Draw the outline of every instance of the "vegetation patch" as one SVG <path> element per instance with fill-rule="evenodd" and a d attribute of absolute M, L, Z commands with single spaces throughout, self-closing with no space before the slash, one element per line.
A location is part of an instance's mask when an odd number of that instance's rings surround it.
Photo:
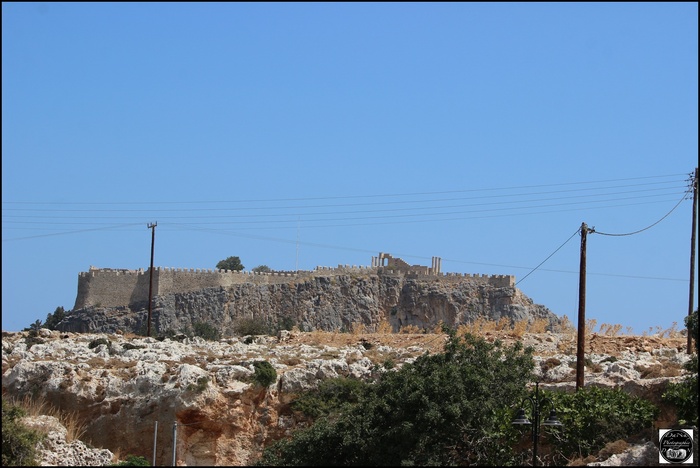
<path fill-rule="evenodd" d="M 253 361 L 254 373 L 252 377 L 253 382 L 263 387 L 267 387 L 271 384 L 275 382 L 277 378 L 277 373 L 273 366 L 267 361 Z"/>
<path fill-rule="evenodd" d="M 209 382 L 209 378 L 205 376 L 200 376 L 197 380 L 196 384 L 190 384 L 187 386 L 187 390 L 192 392 L 199 393 L 203 392 L 207 387 Z"/>
<path fill-rule="evenodd" d="M 9 402 L 3 396 L 2 401 L 2 466 L 30 466 L 37 465 L 36 456 L 36 446 L 43 436 L 38 432 L 27 428 L 19 421 L 27 412 L 20 407 Z"/>

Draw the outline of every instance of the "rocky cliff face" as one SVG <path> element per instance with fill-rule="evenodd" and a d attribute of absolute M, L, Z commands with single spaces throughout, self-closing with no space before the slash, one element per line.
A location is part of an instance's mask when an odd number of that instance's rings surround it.
<path fill-rule="evenodd" d="M 471 281 L 451 282 L 375 274 L 371 275 L 341 275 L 313 277 L 301 281 L 291 280 L 286 284 L 242 284 L 224 288 L 209 288 L 194 292 L 171 294 L 154 297 L 151 324 L 155 334 L 191 330 L 196 322 L 215 324 L 223 336 L 232 336 L 238 320 L 254 318 L 276 329 L 281 324 L 295 324 L 302 330 L 349 331 L 358 323 L 373 331 L 379 323 L 388 320 L 395 332 L 406 326 L 415 326 L 421 329 L 432 329 L 440 322 L 452 327 L 471 322 L 478 318 L 497 321 L 505 316 L 510 322 L 544 320 L 554 329 L 561 320 L 544 306 L 535 304 L 517 288 L 496 286 Z M 91 307 L 70 312 L 57 328 L 62 331 L 75 332 L 106 332 L 127 331 L 143 333 L 147 325 L 147 304 L 140 303 L 116 308 Z"/>
<path fill-rule="evenodd" d="M 117 334 L 74 334 L 41 329 L 38 339 L 28 340 L 28 332 L 2 333 L 2 396 L 20 399 L 26 396 L 40 398 L 68 413 L 76 413 L 87 426 L 84 440 L 94 447 L 106 449 L 116 454 L 141 456 L 150 461 L 155 448 L 157 465 L 202 465 L 250 465 L 258 459 L 264 447 L 307 423 L 303 416 L 292 411 L 289 404 L 300 392 L 315 387 L 324 379 L 341 376 L 352 376 L 363 379 L 388 371 L 382 364 L 390 359 L 397 368 L 426 352 L 441 352 L 447 336 L 438 334 L 374 334 L 281 332 L 278 337 L 265 336 L 232 338 L 210 343 L 199 338 L 176 340 L 128 336 Z M 597 337 L 590 339 L 585 385 L 617 386 L 633 394 L 656 400 L 670 380 L 679 381 L 679 372 L 662 374 L 674 370 L 678 371 L 689 356 L 684 353 L 685 339 L 661 340 L 653 337 L 633 339 Z M 505 336 L 506 341 L 516 339 L 535 349 L 536 372 L 543 388 L 550 390 L 571 391 L 575 388 L 575 367 L 576 355 L 573 336 L 546 333 Z M 267 388 L 253 383 L 254 361 L 269 361 L 276 370 L 277 380 Z M 667 427 L 673 421 L 660 421 L 660 427 Z M 613 361 L 602 350 L 617 355 Z M 51 464 L 66 465 L 53 457 Z"/>

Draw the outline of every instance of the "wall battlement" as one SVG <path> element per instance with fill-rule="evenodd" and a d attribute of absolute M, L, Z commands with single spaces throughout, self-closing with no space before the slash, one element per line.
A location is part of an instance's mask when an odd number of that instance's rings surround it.
<path fill-rule="evenodd" d="M 372 266 L 340 265 L 333 267 L 317 266 L 314 270 L 259 272 L 185 268 L 157 267 L 153 270 L 152 291 L 153 296 L 190 292 L 208 288 L 226 288 L 239 284 L 283 284 L 315 277 L 347 275 L 392 275 L 455 282 L 468 281 L 491 285 L 495 287 L 515 287 L 515 277 L 510 275 L 497 275 L 446 273 L 441 272 L 441 258 L 433 257 L 432 266 L 410 265 L 400 259 L 385 253 L 380 253 L 379 257 L 372 257 Z M 74 310 L 91 306 L 102 307 L 115 307 L 141 303 L 147 303 L 151 279 L 150 270 L 138 269 L 134 270 L 126 269 L 98 268 L 91 265 L 89 271 L 78 273 L 78 290 Z"/>

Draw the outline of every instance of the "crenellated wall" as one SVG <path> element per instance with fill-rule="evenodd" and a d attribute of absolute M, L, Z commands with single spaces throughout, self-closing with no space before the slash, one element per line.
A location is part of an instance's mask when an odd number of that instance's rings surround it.
<path fill-rule="evenodd" d="M 227 288 L 236 284 L 280 284 L 299 281 L 309 278 L 324 276 L 353 275 L 392 275 L 423 278 L 455 283 L 467 281 L 507 288 L 515 286 L 515 277 L 510 275 L 489 275 L 450 273 L 440 273 L 441 261 L 439 257 L 432 257 L 432 268 L 416 265 L 411 266 L 399 258 L 393 258 L 389 254 L 381 253 L 379 257 L 372 257 L 372 266 L 339 265 L 335 267 L 317 267 L 312 271 L 290 271 L 258 272 L 200 269 L 191 269 L 160 267 L 153 268 L 152 295 L 156 296 L 174 293 L 190 292 L 208 288 Z M 89 306 L 104 307 L 116 307 L 142 303 L 147 303 L 151 278 L 148 270 L 138 270 L 99 268 L 91 266 L 88 272 L 79 273 L 76 301 L 73 310 L 81 309 Z"/>

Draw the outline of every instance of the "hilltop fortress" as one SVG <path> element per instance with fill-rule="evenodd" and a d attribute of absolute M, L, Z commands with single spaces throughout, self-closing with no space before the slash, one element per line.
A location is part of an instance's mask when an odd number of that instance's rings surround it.
<path fill-rule="evenodd" d="M 236 285 L 273 285 L 304 281 L 320 277 L 377 275 L 438 281 L 448 284 L 468 282 L 478 285 L 488 285 L 498 288 L 515 288 L 515 277 L 511 275 L 489 275 L 450 273 L 441 273 L 441 258 L 433 256 L 431 266 L 412 265 L 387 253 L 379 253 L 376 257 L 372 257 L 371 266 L 339 265 L 335 267 L 318 267 L 310 271 L 284 271 L 262 272 L 197 269 L 167 268 L 160 267 L 154 268 L 152 280 L 148 270 L 113 269 L 90 267 L 89 271 L 79 273 L 77 296 L 73 310 L 91 307 L 119 307 L 147 303 L 152 281 L 152 297 L 188 293 L 210 288 L 229 288 Z"/>

